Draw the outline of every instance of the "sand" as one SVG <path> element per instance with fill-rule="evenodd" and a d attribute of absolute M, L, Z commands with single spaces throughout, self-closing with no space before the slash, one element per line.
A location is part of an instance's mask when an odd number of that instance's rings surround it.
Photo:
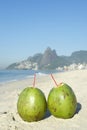
<path fill-rule="evenodd" d="M 54 76 L 56 80 L 58 83 L 63 82 L 64 82 L 71 86 L 75 93 L 77 98 L 78 104 L 77 111 L 73 118 L 69 119 L 60 119 L 53 116 L 48 113 L 47 113 L 45 118 L 40 121 L 36 122 L 33 122 L 29 123 L 22 120 L 17 112 L 17 104 L 18 96 L 20 93 L 25 87 L 32 86 L 33 80 L 33 78 L 31 78 L 13 82 L 0 84 L 0 130 L 87 130 L 87 70 L 77 70 L 75 71 L 65 72 L 54 74 Z M 43 76 L 37 76 L 36 85 L 36 87 L 40 88 L 45 94 L 47 99 L 47 96 L 49 92 L 54 85 L 54 83 L 50 76 L 51 75 L 45 75 Z"/>

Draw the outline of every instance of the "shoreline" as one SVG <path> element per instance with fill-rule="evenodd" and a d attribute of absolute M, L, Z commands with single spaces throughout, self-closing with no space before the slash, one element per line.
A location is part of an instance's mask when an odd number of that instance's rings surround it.
<path fill-rule="evenodd" d="M 48 112 L 45 118 L 40 121 L 31 123 L 25 122 L 21 119 L 17 112 L 17 104 L 18 96 L 22 90 L 26 87 L 31 87 L 33 83 L 33 77 L 31 78 L 20 80 L 8 83 L 6 83 L 1 86 L 0 87 L 0 130 L 39 130 L 59 130 L 66 130 L 64 129 L 71 130 L 86 130 L 87 128 L 87 106 L 87 80 L 86 82 L 87 74 L 87 70 L 77 70 L 73 71 L 69 71 L 67 72 L 55 73 L 53 74 L 57 83 L 64 82 L 68 84 L 74 91 L 77 98 L 78 105 L 77 112 L 74 116 L 73 118 L 67 119 L 60 119 L 48 114 Z M 35 87 L 37 87 L 43 91 L 47 99 L 49 92 L 55 85 L 50 75 L 49 74 L 45 76 L 39 76 L 37 75 L 36 79 L 36 83 Z"/>
<path fill-rule="evenodd" d="M 47 75 L 52 72 L 53 73 L 60 73 L 56 70 L 57 71 L 50 71 L 52 70 L 47 71 L 43 70 L 45 71 L 39 70 L 35 71 L 37 70 L 0 70 L 0 84 L 8 83 L 13 81 L 17 81 L 27 79 L 34 77 L 34 74 L 37 74 L 39 76 L 43 76 Z"/>

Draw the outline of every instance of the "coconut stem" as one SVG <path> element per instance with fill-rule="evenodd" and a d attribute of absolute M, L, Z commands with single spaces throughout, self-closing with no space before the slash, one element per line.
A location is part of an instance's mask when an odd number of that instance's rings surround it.
<path fill-rule="evenodd" d="M 36 75 L 35 73 L 34 76 L 33 87 L 35 87 Z"/>
<path fill-rule="evenodd" d="M 58 86 L 58 85 L 54 78 L 52 74 L 51 75 L 51 76 L 56 86 Z"/>

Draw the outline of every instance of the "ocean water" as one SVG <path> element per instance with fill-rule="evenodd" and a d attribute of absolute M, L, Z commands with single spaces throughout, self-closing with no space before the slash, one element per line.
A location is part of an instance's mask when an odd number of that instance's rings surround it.
<path fill-rule="evenodd" d="M 0 83 L 8 82 L 13 81 L 19 80 L 22 79 L 29 77 L 33 77 L 35 73 L 39 73 L 37 71 L 29 70 L 0 70 Z"/>
<path fill-rule="evenodd" d="M 30 78 L 34 76 L 35 73 L 41 76 L 44 75 L 46 75 L 51 73 L 55 73 L 58 71 L 42 71 L 28 70 L 0 70 L 0 83 L 2 83 L 14 81 L 22 79 L 29 78 L 30 76 Z"/>

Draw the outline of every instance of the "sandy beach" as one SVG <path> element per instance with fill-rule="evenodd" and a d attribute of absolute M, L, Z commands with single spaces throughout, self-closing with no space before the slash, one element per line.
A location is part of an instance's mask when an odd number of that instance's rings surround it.
<path fill-rule="evenodd" d="M 69 119 L 60 119 L 55 117 L 51 115 L 47 112 L 46 117 L 40 121 L 36 122 L 31 122 L 31 123 L 23 121 L 20 117 L 17 112 L 17 104 L 18 96 L 23 89 L 29 86 L 32 86 L 33 82 L 33 78 L 26 79 L 12 82 L 8 83 L 0 84 L 0 130 L 87 130 L 87 70 L 77 70 L 75 71 L 65 72 L 54 74 L 53 74 L 57 82 L 57 83 L 64 82 L 71 86 L 74 91 L 77 98 L 78 103 L 77 105 L 77 109 L 76 113 L 73 118 Z M 52 87 L 56 86 L 55 85 L 53 81 L 50 76 L 51 75 L 38 76 L 37 74 L 36 83 L 36 87 L 40 88 L 45 94 L 45 95 L 47 99 L 48 94 Z"/>

